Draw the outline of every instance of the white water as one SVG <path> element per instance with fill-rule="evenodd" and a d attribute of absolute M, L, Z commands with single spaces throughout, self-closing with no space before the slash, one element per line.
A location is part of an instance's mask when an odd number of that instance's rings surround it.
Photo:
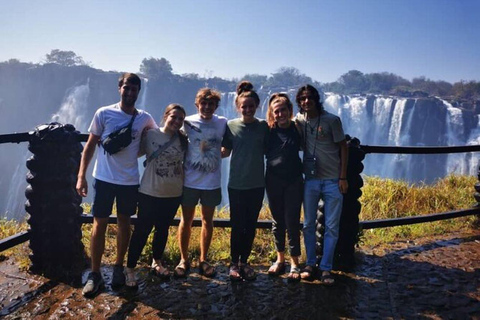
<path fill-rule="evenodd" d="M 87 102 L 90 91 L 89 86 L 89 80 L 86 84 L 77 86 L 69 89 L 58 111 L 51 117 L 50 122 L 59 122 L 63 124 L 69 123 L 74 125 L 77 130 L 81 132 L 86 132 L 88 124 L 85 120 L 85 113 L 87 109 Z M 6 205 L 3 211 L 6 218 L 20 220 L 25 216 L 24 205 L 26 200 L 24 194 L 27 184 L 25 178 L 28 171 L 26 167 L 26 162 L 31 154 L 28 150 L 26 152 L 17 166 L 9 184 L 9 188 Z"/>

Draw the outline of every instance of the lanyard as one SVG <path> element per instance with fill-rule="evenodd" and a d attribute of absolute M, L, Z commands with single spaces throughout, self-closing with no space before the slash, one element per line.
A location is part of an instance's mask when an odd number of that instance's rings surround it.
<path fill-rule="evenodd" d="M 316 132 L 314 144 L 314 148 L 312 156 L 315 157 L 316 145 L 315 141 L 318 139 L 318 129 L 319 125 L 320 115 L 318 115 L 316 125 Z M 307 126 L 309 126 L 307 117 L 305 117 L 305 151 L 309 152 L 308 151 L 307 136 Z"/>

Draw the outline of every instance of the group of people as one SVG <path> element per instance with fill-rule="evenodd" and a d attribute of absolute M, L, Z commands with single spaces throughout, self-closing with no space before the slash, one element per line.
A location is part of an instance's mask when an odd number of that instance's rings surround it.
<path fill-rule="evenodd" d="M 85 197 L 88 191 L 86 172 L 98 145 L 98 150 L 93 173 L 94 199 L 92 209 L 94 220 L 90 244 L 91 258 L 91 270 L 82 293 L 87 296 L 95 294 L 104 284 L 100 269 L 105 243 L 106 227 L 115 201 L 117 213 L 117 252 L 111 286 L 137 288 L 135 267 L 151 232 L 154 227 L 152 271 L 162 279 L 170 278 L 170 271 L 162 262 L 170 224 L 181 205 L 181 220 L 178 231 L 178 240 L 181 257 L 173 272 L 174 277 L 186 277 L 190 269 L 188 250 L 193 218 L 199 204 L 202 224 L 200 242 L 199 273 L 207 277 L 215 277 L 216 267 L 208 261 L 207 256 L 213 233 L 213 218 L 215 209 L 221 202 L 221 158 L 231 157 L 228 188 L 231 227 L 229 276 L 231 281 L 254 280 L 257 272 L 248 263 L 256 231 L 256 224 L 266 191 L 272 217 L 277 258 L 267 272 L 271 275 L 280 275 L 286 272 L 285 249 L 287 232 L 290 261 L 289 281 L 311 280 L 320 269 L 322 282 L 332 285 L 335 281 L 331 273 L 334 253 L 338 235 L 343 196 L 349 187 L 346 179 L 348 150 L 340 119 L 324 110 L 318 91 L 311 85 L 302 86 L 295 96 L 299 111 L 294 119 L 293 105 L 286 93 L 271 94 L 265 121 L 254 116 L 260 104 L 260 98 L 250 82 L 244 80 L 238 85 L 235 103 L 240 118 L 229 120 L 216 114 L 221 97 L 218 91 L 208 88 L 199 89 L 195 99 L 196 114 L 187 116 L 184 108 L 178 104 L 167 105 L 159 128 L 147 112 L 135 108 L 135 103 L 141 88 L 141 79 L 133 73 L 124 73 L 119 80 L 120 102 L 97 110 L 89 128 L 89 136 L 82 155 L 76 188 L 79 194 Z M 132 142 L 118 153 L 110 154 L 102 149 L 104 138 L 132 122 Z M 321 198 L 324 202 L 325 230 L 323 253 L 320 265 L 316 266 L 316 242 L 315 231 L 318 203 Z M 303 231 L 307 260 L 304 268 L 300 270 L 300 219 L 302 203 L 304 210 L 304 224 Z M 140 181 L 137 158 L 144 155 L 145 170 Z M 130 240 L 130 217 L 136 213 L 138 217 Z M 128 250 L 127 265 L 123 266 Z M 303 150 L 303 160 L 298 154 Z"/>

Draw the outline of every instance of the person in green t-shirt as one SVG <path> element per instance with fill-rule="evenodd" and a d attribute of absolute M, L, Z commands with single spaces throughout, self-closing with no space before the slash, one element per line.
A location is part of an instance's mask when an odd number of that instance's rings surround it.
<path fill-rule="evenodd" d="M 230 170 L 228 188 L 230 206 L 231 232 L 231 264 L 229 274 L 231 280 L 253 280 L 257 277 L 254 270 L 247 261 L 251 251 L 256 230 L 256 225 L 259 213 L 262 206 L 265 190 L 264 165 L 264 157 L 269 133 L 269 129 L 266 121 L 257 119 L 255 113 L 260 103 L 259 95 L 253 90 L 253 85 L 247 81 L 242 81 L 237 88 L 236 108 L 241 117 L 228 122 L 222 145 L 222 157 L 231 156 Z"/>

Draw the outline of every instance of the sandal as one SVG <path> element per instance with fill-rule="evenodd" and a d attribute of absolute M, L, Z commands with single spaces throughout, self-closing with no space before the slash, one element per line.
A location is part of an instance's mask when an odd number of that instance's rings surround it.
<path fill-rule="evenodd" d="M 240 273 L 243 279 L 248 280 L 246 281 L 251 281 L 255 280 L 257 275 L 256 274 L 254 269 L 248 264 L 245 264 L 240 267 Z"/>
<path fill-rule="evenodd" d="M 170 277 L 170 273 L 168 269 L 161 264 L 158 263 L 154 260 L 153 260 L 151 268 L 153 274 L 163 280 L 168 280 Z"/>
<path fill-rule="evenodd" d="M 328 271 L 323 271 L 322 275 L 321 276 L 321 281 L 324 285 L 331 286 L 335 284 L 335 280 L 332 274 Z"/>
<path fill-rule="evenodd" d="M 301 270 L 301 274 L 300 275 L 302 280 L 312 281 L 315 275 L 315 268 L 312 266 L 307 266 Z"/>
<path fill-rule="evenodd" d="M 299 267 L 297 266 L 292 266 L 290 270 L 290 272 L 287 277 L 287 281 L 290 282 L 297 282 L 301 280 L 301 274 L 300 276 L 301 271 Z"/>
<path fill-rule="evenodd" d="M 242 279 L 238 265 L 232 264 L 231 263 L 229 270 L 229 277 L 231 281 L 241 281 Z"/>
<path fill-rule="evenodd" d="M 214 277 L 216 273 L 215 267 L 211 265 L 206 261 L 202 261 L 199 265 L 199 273 L 204 276 L 210 278 Z"/>
<path fill-rule="evenodd" d="M 278 276 L 285 273 L 285 262 L 280 262 L 276 261 L 278 262 L 273 263 L 269 269 L 268 270 L 268 274 L 272 276 Z"/>
<path fill-rule="evenodd" d="M 126 273 L 126 278 L 125 285 L 127 289 L 137 289 L 138 287 L 137 281 L 136 280 L 134 268 L 128 268 L 127 266 L 126 270 L 125 275 Z"/>
<path fill-rule="evenodd" d="M 187 275 L 190 269 L 190 263 L 187 261 L 180 261 L 180 263 L 175 267 L 174 272 L 174 276 L 177 278 L 185 278 Z"/>

